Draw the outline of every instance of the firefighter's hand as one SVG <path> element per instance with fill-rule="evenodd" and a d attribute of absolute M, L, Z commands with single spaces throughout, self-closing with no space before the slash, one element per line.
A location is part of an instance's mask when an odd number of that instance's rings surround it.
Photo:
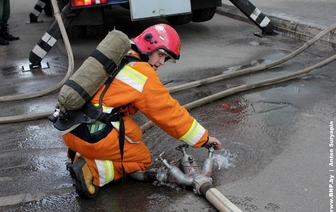
<path fill-rule="evenodd" d="M 214 148 L 216 150 L 222 149 L 221 148 L 221 143 L 217 138 L 213 137 L 208 136 L 210 137 L 209 138 L 205 146 L 207 148 L 209 148 L 212 144 Z"/>

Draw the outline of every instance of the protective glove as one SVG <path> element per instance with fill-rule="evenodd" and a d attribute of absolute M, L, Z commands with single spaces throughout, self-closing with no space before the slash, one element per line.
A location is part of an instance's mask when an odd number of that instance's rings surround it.
<path fill-rule="evenodd" d="M 217 138 L 213 137 L 211 137 L 209 136 L 208 140 L 204 145 L 203 143 L 202 147 L 209 148 L 212 144 L 214 148 L 216 150 L 217 150 L 221 149 L 221 143 Z"/>

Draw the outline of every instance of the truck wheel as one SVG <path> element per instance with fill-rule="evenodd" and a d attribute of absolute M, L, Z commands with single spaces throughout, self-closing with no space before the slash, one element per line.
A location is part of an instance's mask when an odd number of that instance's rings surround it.
<path fill-rule="evenodd" d="M 172 25 L 181 25 L 189 23 L 192 19 L 192 14 L 188 14 L 184 15 L 170 16 L 166 17 L 166 20 Z"/>
<path fill-rule="evenodd" d="M 86 28 L 86 36 L 88 37 L 92 37 L 103 34 L 104 28 L 104 26 L 102 25 L 87 25 Z"/>
<path fill-rule="evenodd" d="M 212 7 L 214 8 L 209 8 L 194 10 L 193 13 L 192 21 L 195 22 L 204 22 L 212 19 L 214 16 L 216 12 L 216 7 Z"/>
<path fill-rule="evenodd" d="M 67 27 L 67 33 L 69 38 L 77 38 L 83 36 L 84 32 L 83 26 L 71 26 Z"/>

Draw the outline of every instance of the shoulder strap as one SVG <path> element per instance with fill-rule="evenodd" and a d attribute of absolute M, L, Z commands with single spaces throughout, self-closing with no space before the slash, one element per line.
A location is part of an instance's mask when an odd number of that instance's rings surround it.
<path fill-rule="evenodd" d="M 100 62 L 103 66 L 106 71 L 110 77 L 115 76 L 118 71 L 117 71 L 118 66 L 117 65 L 114 61 L 110 59 L 105 55 L 97 49 L 95 49 L 91 54 L 90 56 L 94 58 Z"/>
<path fill-rule="evenodd" d="M 105 94 L 115 77 L 125 65 L 131 62 L 137 61 L 140 59 L 130 56 L 125 56 L 122 61 L 120 65 L 115 69 L 115 63 L 111 64 L 108 60 L 109 60 L 106 56 L 102 54 L 97 50 L 93 52 L 94 57 L 101 63 L 102 63 L 105 69 L 109 75 L 109 79 L 105 83 L 105 88 L 101 94 L 99 100 L 99 105 L 100 106 L 96 107 L 89 102 L 83 106 L 82 111 L 87 115 L 93 118 L 103 122 L 109 124 L 113 121 L 120 121 L 119 134 L 119 145 L 121 157 L 122 177 L 123 182 L 126 178 L 126 173 L 123 164 L 124 147 L 125 137 L 125 129 L 124 122 L 122 116 L 123 114 L 119 111 L 121 107 L 113 109 L 110 114 L 103 113 L 102 105 L 102 101 Z"/>
<path fill-rule="evenodd" d="M 118 112 L 120 108 L 114 108 L 110 114 L 103 113 L 102 105 L 102 101 L 105 94 L 115 77 L 125 65 L 129 63 L 134 61 L 138 61 L 138 59 L 134 57 L 130 56 L 125 56 L 122 60 L 122 61 L 118 67 L 113 73 L 107 80 L 105 83 L 105 87 L 99 98 L 99 105 L 98 107 L 91 104 L 91 102 L 86 103 L 81 109 L 81 111 L 85 113 L 87 115 L 92 118 L 103 122 L 109 125 L 111 121 L 118 121 L 119 119 L 117 115 L 117 111 Z"/>

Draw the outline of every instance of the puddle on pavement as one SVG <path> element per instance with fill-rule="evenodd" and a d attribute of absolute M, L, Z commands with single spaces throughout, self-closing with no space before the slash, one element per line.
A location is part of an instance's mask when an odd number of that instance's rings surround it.
<path fill-rule="evenodd" d="M 32 150 L 37 149 L 47 149 L 52 147 L 55 148 L 64 148 L 64 144 L 59 133 L 47 119 L 43 121 L 34 121 L 26 122 L 13 124 L 9 124 L 5 127 L 8 129 L 7 133 L 3 134 L 2 139 L 0 142 L 0 149 L 4 149 L 8 151 Z M 13 133 L 8 133 L 9 131 Z"/>
<path fill-rule="evenodd" d="M 215 152 L 214 156 L 219 162 L 221 169 L 215 172 L 213 176 L 215 185 L 232 182 L 256 174 L 272 161 L 274 157 L 281 153 L 290 140 L 288 136 L 295 130 L 295 117 L 298 110 L 296 102 L 302 97 L 316 91 L 315 87 L 308 80 L 312 78 L 324 77 L 321 75 L 309 75 L 298 82 L 283 86 L 269 87 L 256 93 L 253 92 L 225 98 L 189 111 L 197 120 L 210 131 L 210 135 L 218 138 L 222 143 L 222 150 Z M 66 153 L 58 150 L 66 147 L 59 140 L 59 133 L 47 122 L 33 122 L 28 125 L 13 125 L 12 130 L 18 133 L 16 137 L 5 137 L 0 146 L 15 150 L 20 156 L 1 154 L 11 160 L 1 164 L 1 172 L 0 185 L 11 183 L 7 186 L 13 186 L 13 181 L 20 182 L 19 190 L 14 190 L 13 194 L 21 193 L 24 189 L 31 191 L 49 190 L 67 187 L 71 187 L 72 183 L 70 176 L 65 169 Z M 138 211 L 151 211 L 160 207 L 165 208 L 183 195 L 189 195 L 190 192 L 182 192 L 171 184 L 156 185 L 129 180 L 127 183 L 116 182 L 101 189 L 101 194 L 98 198 L 89 201 L 79 198 L 73 188 L 71 192 L 56 196 L 50 196 L 34 202 L 21 204 L 21 211 L 49 210 L 54 209 L 58 211 L 88 211 L 87 208 L 94 208 L 95 211 L 111 209 L 121 211 L 127 211 L 133 209 L 136 201 Z M 164 158 L 172 161 L 181 158 L 181 152 L 174 150 L 180 143 L 156 127 L 144 135 L 145 142 L 151 151 L 153 160 L 165 150 Z M 213 88 L 202 86 L 176 95 L 179 100 L 189 102 L 214 93 Z M 187 152 L 199 159 L 204 159 L 207 155 L 207 150 L 203 148 L 199 149 L 188 148 Z M 284 56 L 281 54 L 276 54 L 253 62 L 249 65 L 263 64 Z M 40 180 L 42 188 L 30 188 L 30 183 L 34 180 Z M 220 85 L 215 89 L 226 89 L 230 82 Z M 56 178 L 55 186 L 48 184 L 50 178 Z M 18 167 L 18 173 L 11 173 L 14 169 L 10 167 Z M 23 112 L 33 111 L 36 105 L 29 109 Z M 278 93 L 286 96 L 278 97 L 273 94 Z M 232 197 L 233 201 L 246 202 L 240 199 L 236 200 Z M 5 175 L 16 176 L 16 180 Z M 280 99 L 289 99 L 285 102 L 280 102 Z M 17 211 L 17 205 L 12 209 Z M 11 211 L 10 205 L 7 211 Z M 190 195 L 194 195 L 191 190 Z"/>
<path fill-rule="evenodd" d="M 29 94 L 49 89 L 53 86 L 60 82 L 64 77 L 67 70 L 67 63 L 63 62 L 68 60 L 62 56 L 56 56 L 51 58 L 47 56 L 46 60 L 51 62 L 42 62 L 41 65 L 42 68 L 38 69 L 30 69 L 28 60 L 16 61 L 16 64 L 3 64 L 3 68 L 0 72 L 0 78 L 3 82 L 0 86 L 0 96 L 14 96 L 20 94 Z"/>
<path fill-rule="evenodd" d="M 295 122 L 295 115 L 298 110 L 293 104 L 285 102 L 269 101 L 264 100 L 258 94 L 251 94 L 234 96 L 225 98 L 207 105 L 191 110 L 191 114 L 210 131 L 210 136 L 216 136 L 222 143 L 223 150 L 214 152 L 221 161 L 221 170 L 214 174 L 214 177 L 219 177 L 221 183 L 225 183 L 233 181 L 256 174 L 260 170 L 264 168 L 275 156 L 281 152 L 288 142 L 288 132 L 294 130 L 293 126 Z M 288 86 L 284 87 L 295 94 L 306 94 L 305 86 L 298 88 Z M 189 149 L 195 157 L 202 158 L 206 158 L 206 151 L 197 151 L 194 149 Z M 158 130 L 154 130 L 153 134 L 150 138 L 155 139 L 155 143 L 163 137 Z M 157 145 L 164 145 L 166 151 L 172 148 L 167 145 L 171 139 L 165 139 Z M 167 153 L 171 157 L 182 157 L 171 150 Z M 183 92 L 182 98 L 184 102 L 187 98 L 187 92 Z M 154 147 L 154 151 L 161 148 Z M 226 85 L 222 85 L 223 91 Z M 193 96 L 194 92 L 188 96 Z M 193 98 L 189 97 L 189 101 Z M 254 99 L 262 99 L 257 101 Z M 181 96 L 177 95 L 177 98 Z"/>
<path fill-rule="evenodd" d="M 14 101 L 4 102 L 0 103 L 1 109 L 2 107 L 0 117 L 7 117 L 23 115 L 28 115 L 32 117 L 35 114 L 44 113 L 49 111 L 51 115 L 52 114 L 54 110 L 57 103 L 57 93 L 54 93 L 47 96 L 44 96 L 36 98 L 31 98 L 26 100 Z M 47 124 L 51 124 L 51 121 L 50 123 Z"/>
<path fill-rule="evenodd" d="M 307 105 L 311 105 L 311 96 L 319 93 L 321 89 L 318 80 L 321 79 L 326 80 L 325 85 L 332 86 L 333 79 L 327 80 L 325 76 L 320 74 L 310 74 L 291 81 L 246 92 L 238 95 L 226 97 L 210 104 L 205 105 L 190 111 L 193 116 L 204 126 L 210 131 L 210 135 L 219 138 L 223 145 L 223 150 L 216 152 L 216 157 L 222 159 L 221 170 L 214 174 L 214 178 L 217 178 L 219 184 L 223 184 L 235 181 L 246 177 L 255 175 L 266 166 L 292 142 L 289 136 L 294 133 L 297 129 L 296 123 L 301 115 L 299 111 Z M 172 94 L 182 105 L 212 94 L 217 90 L 221 91 L 227 89 L 228 86 L 237 84 L 236 80 L 227 80 L 223 83 L 212 83 L 210 88 L 209 84 L 190 89 Z M 155 129 L 144 136 L 152 150 L 154 158 L 163 151 L 166 151 L 167 159 L 181 158 L 180 154 L 176 153 L 171 145 L 179 143 L 174 139 L 168 138 L 159 130 Z M 262 64 L 271 62 L 285 56 L 285 53 L 278 53 L 257 61 L 258 63 Z M 297 70 L 303 66 L 307 66 L 304 61 L 295 61 L 286 64 L 286 66 L 281 68 Z M 198 158 L 206 158 L 206 151 L 189 149 L 190 153 Z M 237 67 L 233 67 L 230 71 L 235 71 Z M 163 144 L 163 148 L 157 147 Z"/>
<path fill-rule="evenodd" d="M 3 64 L 3 67 L 0 73 L 2 75 L 0 75 L 2 79 L 19 79 L 23 78 L 24 79 L 32 77 L 43 76 L 65 75 L 64 74 L 66 70 L 67 72 L 67 64 L 63 62 L 68 60 L 63 56 L 57 56 L 53 57 L 47 57 L 42 61 L 41 62 L 40 67 L 34 66 L 36 67 L 31 67 L 28 59 L 22 60 L 16 60 L 14 65 L 12 64 Z"/>
<path fill-rule="evenodd" d="M 224 72 L 223 70 L 223 74 L 228 73 L 234 72 L 237 71 L 248 68 L 261 65 L 265 65 L 269 64 L 286 56 L 287 55 L 283 52 L 279 52 L 274 54 L 265 56 L 264 58 L 252 60 L 250 63 L 251 64 L 236 66 L 228 67 Z M 276 66 L 274 67 L 279 67 L 280 65 Z"/>
<path fill-rule="evenodd" d="M 7 156 L 1 161 L 8 161 L 6 162 L 2 162 L 0 172 L 2 177 L 8 177 L 8 180 L 0 182 L 2 189 L 0 192 L 1 196 L 9 196 L 19 194 L 24 194 L 41 193 L 41 191 L 48 191 L 61 188 L 72 187 L 68 172 L 65 168 L 65 164 L 67 160 L 65 150 L 64 153 L 59 149 L 48 149 L 50 150 L 28 151 L 16 151 L 17 155 Z M 53 184 L 49 183 L 52 178 Z"/>
<path fill-rule="evenodd" d="M 69 188 L 69 177 L 65 167 L 67 160 L 67 154 L 65 146 L 58 131 L 53 129 L 53 126 L 46 121 L 31 121 L 29 124 L 25 123 L 7 124 L 5 129 L 1 129 L 2 138 L 0 142 L 0 149 L 4 150 L 0 152 L 1 163 L 0 174 L 1 177 L 9 177 L 10 179 L 0 183 L 3 189 L 0 192 L 6 192 L 6 195 L 28 193 L 54 189 L 65 186 L 65 182 Z M 50 184 L 50 179 L 55 180 L 53 184 Z M 12 184 L 18 184 L 19 186 L 13 187 Z M 5 189 L 10 185 L 11 189 Z M 6 129 L 7 133 L 3 133 Z M 36 183 L 37 181 L 41 183 Z"/>

